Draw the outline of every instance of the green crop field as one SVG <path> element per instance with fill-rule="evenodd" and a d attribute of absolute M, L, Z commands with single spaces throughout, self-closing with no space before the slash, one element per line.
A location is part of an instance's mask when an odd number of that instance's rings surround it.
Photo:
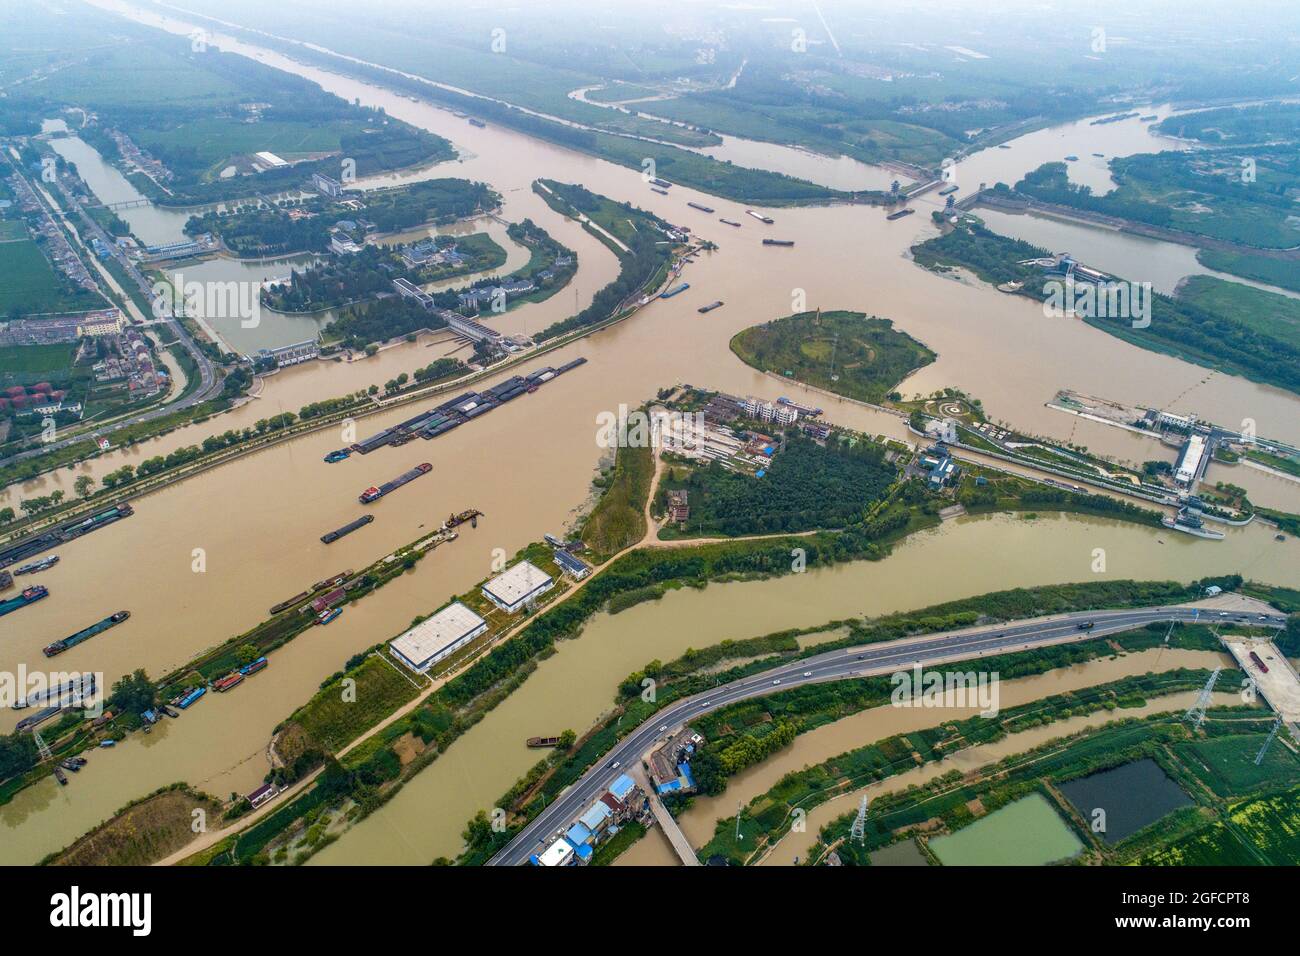
<path fill-rule="evenodd" d="M 1244 793 L 1267 784 L 1284 785 L 1300 780 L 1300 761 L 1285 747 L 1270 747 L 1262 764 L 1256 767 L 1254 760 L 1266 738 L 1267 734 L 1245 734 L 1189 741 L 1173 748 L 1180 758 L 1212 791 L 1221 796 Z"/>
<path fill-rule="evenodd" d="M 65 372 L 70 365 L 76 348 L 70 344 L 58 344 L 54 345 L 41 345 L 0 347 L 0 381 L 6 373 L 46 373 Z"/>
<path fill-rule="evenodd" d="M 104 307 L 105 303 L 101 297 L 77 288 L 75 292 L 65 289 L 54 269 L 33 240 L 0 243 L 0 317 L 9 317 L 20 314 L 84 310 Z"/>
<path fill-rule="evenodd" d="M 326 686 L 295 714 L 293 720 L 302 726 L 310 738 L 332 752 L 341 748 L 415 696 L 417 692 L 415 684 L 397 669 L 397 664 L 372 655 L 346 675 L 355 682 L 355 699 L 345 700 L 344 687 L 337 679 Z"/>
<path fill-rule="evenodd" d="M 1300 300 L 1211 276 L 1199 275 L 1187 278 L 1179 290 L 1179 297 L 1200 307 L 1228 317 L 1260 332 L 1300 346 Z"/>

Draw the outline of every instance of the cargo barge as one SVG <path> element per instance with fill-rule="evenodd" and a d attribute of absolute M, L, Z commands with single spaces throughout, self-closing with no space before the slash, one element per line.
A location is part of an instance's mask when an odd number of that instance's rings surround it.
<path fill-rule="evenodd" d="M 192 690 L 175 701 L 175 706 L 183 710 L 187 709 L 195 703 L 205 695 L 207 691 L 207 687 L 199 687 Z"/>
<path fill-rule="evenodd" d="M 773 224 L 774 220 L 768 216 L 760 214 L 752 210 L 746 210 L 746 214 L 766 224 Z"/>
<path fill-rule="evenodd" d="M 945 196 L 957 191 L 959 187 L 957 185 L 953 184 L 938 190 L 938 195 Z"/>
<path fill-rule="evenodd" d="M 697 210 L 707 213 L 712 213 L 715 211 L 712 207 L 708 207 L 702 204 L 691 201 L 687 203 L 688 206 Z"/>
<path fill-rule="evenodd" d="M 656 187 L 652 187 L 652 192 L 662 195 L 668 195 L 667 191 L 661 188 Z"/>
<path fill-rule="evenodd" d="M 245 678 L 242 673 L 236 671 L 218 680 L 213 683 L 213 689 L 218 692 L 224 692 L 232 689 L 242 683 Z"/>
<path fill-rule="evenodd" d="M 26 589 L 16 596 L 0 603 L 0 616 L 6 615 L 48 596 L 48 589 L 42 585 L 34 585 Z"/>
<path fill-rule="evenodd" d="M 13 577 L 8 571 L 0 571 L 0 591 L 6 590 L 13 586 Z"/>
<path fill-rule="evenodd" d="M 263 656 L 248 664 L 244 665 L 239 669 L 239 673 L 245 676 L 250 676 L 267 667 L 269 662 L 265 656 Z"/>
<path fill-rule="evenodd" d="M 913 214 L 915 210 L 911 208 L 906 208 L 887 215 L 886 219 L 889 221 L 894 221 Z"/>
<path fill-rule="evenodd" d="M 718 300 L 698 308 L 698 312 L 702 314 L 707 313 L 724 305 L 723 300 Z"/>
<path fill-rule="evenodd" d="M 428 473 L 433 469 L 431 463 L 425 462 L 387 482 L 375 487 L 368 488 L 359 495 L 358 499 L 361 504 L 369 504 L 381 498 L 403 486 L 411 481 Z"/>
<path fill-rule="evenodd" d="M 335 463 L 347 459 L 351 453 L 350 449 L 341 449 L 332 451 L 322 458 L 325 463 Z"/>
<path fill-rule="evenodd" d="M 672 184 L 671 183 L 660 178 L 653 178 L 649 180 L 651 185 L 665 189 L 670 188 Z"/>
<path fill-rule="evenodd" d="M 43 648 L 43 652 L 46 657 L 52 657 L 72 648 L 125 621 L 130 617 L 130 611 L 122 610 L 96 623 L 73 634 L 68 637 L 52 643 Z"/>
<path fill-rule="evenodd" d="M 316 623 L 320 625 L 327 625 L 342 613 L 342 608 L 338 607 L 334 607 L 320 613 L 316 619 Z"/>
<path fill-rule="evenodd" d="M 689 283 L 681 283 L 681 284 L 660 294 L 660 299 L 667 299 L 673 297 L 690 288 Z"/>
<path fill-rule="evenodd" d="M 788 407 L 798 412 L 803 416 L 808 417 L 813 417 L 823 415 L 823 409 L 803 405 L 783 396 L 777 399 L 777 403 Z"/>
<path fill-rule="evenodd" d="M 305 600 L 310 596 L 308 592 L 304 591 L 289 599 L 278 603 L 270 608 L 269 614 L 273 615 L 277 614 Z"/>
<path fill-rule="evenodd" d="M 335 588 L 343 584 L 354 573 L 352 569 L 348 569 L 316 583 L 310 588 L 310 593 L 314 593 L 331 588 Z"/>
<path fill-rule="evenodd" d="M 764 238 L 762 242 L 763 245 L 788 247 L 796 244 L 791 240 L 781 240 L 768 238 Z"/>
<path fill-rule="evenodd" d="M 40 572 L 46 570 L 58 563 L 60 559 L 58 555 L 51 555 L 31 563 L 16 568 L 13 573 L 16 576 L 26 575 Z"/>
<path fill-rule="evenodd" d="M 328 532 L 321 536 L 320 540 L 325 544 L 329 544 L 374 521 L 373 515 L 365 515 L 335 530 Z"/>
<path fill-rule="evenodd" d="M 478 128 L 486 128 L 486 123 L 480 119 L 472 117 L 468 119 L 469 124 Z"/>
<path fill-rule="evenodd" d="M 530 748 L 550 748 L 559 746 L 561 739 L 559 736 L 550 736 L 548 737 L 531 737 L 526 740 L 526 746 Z"/>
<path fill-rule="evenodd" d="M 68 522 L 28 539 L 0 550 L 0 569 L 47 551 L 134 514 L 133 509 L 128 503 L 103 510 L 83 519 Z"/>
<path fill-rule="evenodd" d="M 724 218 L 720 218 L 720 222 L 727 225 L 734 227 L 740 227 L 742 223 Z"/>

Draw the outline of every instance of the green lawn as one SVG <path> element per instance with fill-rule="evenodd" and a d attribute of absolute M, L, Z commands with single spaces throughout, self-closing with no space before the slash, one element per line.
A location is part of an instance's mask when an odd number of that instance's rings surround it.
<path fill-rule="evenodd" d="M 51 264 L 33 240 L 0 243 L 0 316 L 9 317 L 14 309 L 21 313 L 73 311 L 101 308 L 107 305 L 101 297 L 78 288 L 75 292 L 66 290 Z"/>
<path fill-rule="evenodd" d="M 45 373 L 66 372 L 70 365 L 75 351 L 75 346 L 68 344 L 19 346 L 0 347 L 0 376 L 10 373 Z"/>
<path fill-rule="evenodd" d="M 355 681 L 355 693 L 351 700 L 345 698 L 344 687 L 340 680 L 331 681 L 291 718 L 302 726 L 310 738 L 332 752 L 337 751 L 414 697 L 418 691 L 412 679 L 400 672 L 397 663 L 372 655 L 356 668 L 348 672 L 347 677 Z"/>
<path fill-rule="evenodd" d="M 1179 297 L 1193 304 L 1222 315 L 1271 336 L 1300 346 L 1300 300 L 1209 276 L 1199 275 L 1189 277 L 1179 290 Z"/>
<path fill-rule="evenodd" d="M 1197 777 L 1220 797 L 1244 793 L 1267 784 L 1283 785 L 1300 780 L 1300 762 L 1285 746 L 1271 745 L 1261 766 L 1256 766 L 1254 760 L 1268 735 L 1257 733 L 1208 738 L 1179 744 L 1174 749 L 1179 757 Z"/>

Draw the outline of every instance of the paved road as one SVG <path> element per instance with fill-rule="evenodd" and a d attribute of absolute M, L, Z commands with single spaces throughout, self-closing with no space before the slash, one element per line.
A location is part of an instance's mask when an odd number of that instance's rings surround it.
<path fill-rule="evenodd" d="M 1260 615 L 1172 606 L 1114 611 L 1085 612 L 904 639 L 833 651 L 789 663 L 676 702 L 649 719 L 621 741 L 549 807 L 537 816 L 512 842 L 489 861 L 489 865 L 522 865 L 564 829 L 627 768 L 634 765 L 653 744 L 697 717 L 730 704 L 809 683 L 887 673 L 921 663 L 971 659 L 1026 648 L 1099 637 L 1166 621 L 1242 623 L 1276 627 L 1286 626 L 1285 614 Z M 1087 620 L 1095 623 L 1089 630 L 1078 627 Z"/>

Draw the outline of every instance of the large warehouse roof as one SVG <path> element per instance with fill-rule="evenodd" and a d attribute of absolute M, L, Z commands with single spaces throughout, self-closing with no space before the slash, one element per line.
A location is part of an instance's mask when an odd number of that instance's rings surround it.
<path fill-rule="evenodd" d="M 539 568 L 525 560 L 521 561 L 487 582 L 484 586 L 484 590 L 501 603 L 508 606 L 513 606 L 539 589 L 551 583 L 551 577 Z"/>
<path fill-rule="evenodd" d="M 486 626 L 486 622 L 478 615 L 460 602 L 455 602 L 391 641 L 389 645 L 414 667 L 419 668 L 441 652 L 480 628 Z"/>

